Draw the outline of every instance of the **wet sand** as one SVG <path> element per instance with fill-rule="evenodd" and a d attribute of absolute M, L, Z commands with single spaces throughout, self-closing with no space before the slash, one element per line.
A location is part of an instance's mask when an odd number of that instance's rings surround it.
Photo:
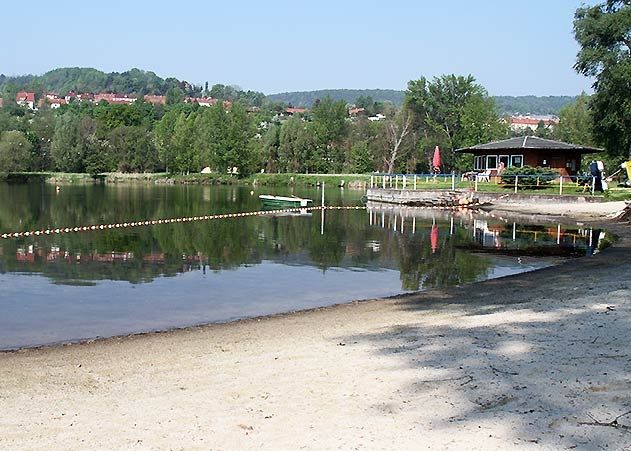
<path fill-rule="evenodd" d="M 615 246 L 591 257 L 569 261 L 552 268 L 445 290 L 435 290 L 393 299 L 366 301 L 310 311 L 170 332 L 109 339 L 96 342 L 0 354 L 0 449 L 513 449 L 620 449 L 631 446 L 631 414 L 615 418 L 631 411 L 631 235 L 628 224 L 608 222 L 606 226 L 620 237 Z M 576 214 L 579 220 L 605 219 L 604 213 Z"/>

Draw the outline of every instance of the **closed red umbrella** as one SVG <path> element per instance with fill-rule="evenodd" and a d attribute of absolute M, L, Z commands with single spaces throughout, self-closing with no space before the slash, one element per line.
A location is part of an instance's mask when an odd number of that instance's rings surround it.
<path fill-rule="evenodd" d="M 434 150 L 433 158 L 432 160 L 432 164 L 434 172 L 439 172 L 442 165 L 441 160 L 441 156 L 439 146 L 437 145 Z"/>
<path fill-rule="evenodd" d="M 438 248 L 439 234 L 438 227 L 434 224 L 431 229 L 430 238 L 430 242 L 432 253 L 435 253 Z"/>

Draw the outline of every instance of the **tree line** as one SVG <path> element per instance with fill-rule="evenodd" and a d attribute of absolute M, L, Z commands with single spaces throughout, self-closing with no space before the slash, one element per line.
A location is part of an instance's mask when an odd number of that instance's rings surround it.
<path fill-rule="evenodd" d="M 305 173 L 430 172 L 434 147 L 438 145 L 442 148 L 443 172 L 471 170 L 471 156 L 453 153 L 455 149 L 510 136 L 508 123 L 498 115 L 494 100 L 472 76 L 443 75 L 430 80 L 423 77 L 409 82 L 402 108 L 376 102 L 369 96 L 358 97 L 355 102 L 371 113 L 383 112 L 384 120 L 370 120 L 366 114 L 350 118 L 347 103 L 327 97 L 319 101 L 308 111 L 288 117 L 281 106 L 268 103 L 257 109 L 247 98 L 239 98 L 228 107 L 221 102 L 209 107 L 182 102 L 182 96 L 168 97 L 166 106 L 145 102 L 142 96 L 131 105 L 82 102 L 73 102 L 54 110 L 44 107 L 35 112 L 8 101 L 0 111 L 0 172 L 43 171 L 80 172 L 94 174 L 105 172 L 167 172 L 177 174 L 198 173 L 205 167 L 216 173 L 235 172 L 242 176 L 261 171 L 275 173 Z M 531 132 L 546 137 L 559 137 L 582 144 L 592 138 L 578 136 L 577 130 L 589 130 L 586 95 L 562 112 L 562 123 L 552 136 L 544 126 Z"/>
<path fill-rule="evenodd" d="M 508 126 L 500 120 L 493 101 L 472 76 L 445 75 L 431 80 L 423 78 L 409 83 L 404 106 L 399 107 L 374 101 L 370 96 L 361 96 L 355 101 L 370 114 L 381 112 L 386 119 L 375 121 L 365 115 L 349 118 L 347 103 L 327 97 L 319 101 L 308 111 L 288 117 L 281 106 L 268 103 L 254 109 L 256 100 L 244 95 L 227 107 L 220 101 L 210 108 L 182 102 L 182 96 L 167 97 L 167 105 L 155 105 L 144 101 L 142 95 L 131 105 L 82 102 L 73 102 L 54 110 L 44 107 L 35 112 L 6 101 L 0 113 L 0 171 L 50 171 L 99 173 L 112 171 L 190 173 L 208 167 L 211 171 L 221 173 L 231 170 L 243 175 L 261 171 L 278 172 L 326 173 L 388 171 L 428 171 L 434 145 L 441 145 L 444 150 L 444 170 L 460 169 L 464 161 L 452 153 L 453 149 L 507 136 Z M 230 95 L 230 87 L 215 85 L 219 94 Z"/>

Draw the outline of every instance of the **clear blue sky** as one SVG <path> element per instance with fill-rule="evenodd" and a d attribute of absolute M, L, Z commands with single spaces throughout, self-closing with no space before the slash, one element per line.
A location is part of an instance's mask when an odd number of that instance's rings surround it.
<path fill-rule="evenodd" d="M 574 95 L 590 88 L 591 81 L 575 73 L 572 68 L 578 47 L 573 38 L 572 25 L 574 12 L 583 2 L 579 0 L 531 0 L 524 2 L 485 0 L 405 0 L 321 0 L 306 2 L 291 0 L 248 1 L 244 0 L 218 1 L 191 0 L 178 2 L 159 0 L 32 0 L 20 2 L 2 2 L 0 34 L 0 73 L 11 75 L 30 73 L 41 74 L 53 68 L 70 66 L 91 67 L 106 71 L 123 71 L 133 67 L 154 71 L 162 77 L 173 76 L 198 84 L 205 82 L 231 84 L 266 93 L 333 88 L 378 88 L 405 89 L 408 80 L 448 73 L 471 74 L 493 95 Z"/>

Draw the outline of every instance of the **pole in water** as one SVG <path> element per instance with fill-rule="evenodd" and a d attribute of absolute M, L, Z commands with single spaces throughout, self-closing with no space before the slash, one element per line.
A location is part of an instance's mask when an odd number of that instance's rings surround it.
<path fill-rule="evenodd" d="M 324 181 L 323 181 L 321 185 L 322 191 L 321 196 L 321 235 L 325 234 L 324 233 L 324 221 L 325 211 L 324 200 L 325 202 L 324 193 L 325 186 Z"/>
<path fill-rule="evenodd" d="M 324 199 L 325 185 L 324 180 L 321 184 L 321 206 L 324 207 Z"/>

